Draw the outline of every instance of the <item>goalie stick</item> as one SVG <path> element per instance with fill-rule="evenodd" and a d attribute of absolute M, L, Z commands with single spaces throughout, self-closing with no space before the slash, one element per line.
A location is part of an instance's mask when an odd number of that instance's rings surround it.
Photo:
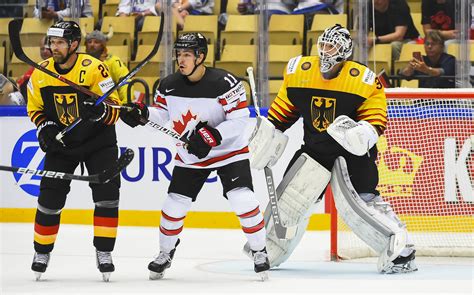
<path fill-rule="evenodd" d="M 141 70 L 158 51 L 162 39 L 164 27 L 164 15 L 162 11 L 161 16 L 160 27 L 154 47 L 145 59 L 142 61 L 132 70 L 128 74 L 121 78 L 117 84 L 100 97 L 95 93 L 86 88 L 75 83 L 63 77 L 62 76 L 43 67 L 32 60 L 26 55 L 22 47 L 20 37 L 20 31 L 23 23 L 23 19 L 12 20 L 9 24 L 9 31 L 10 39 L 13 51 L 18 58 L 33 67 L 67 84 L 73 88 L 90 96 L 96 98 L 95 106 L 99 104 L 107 98 L 112 93 L 117 89 L 129 82 L 126 81 L 135 76 L 138 71 Z M 79 117 L 57 135 L 56 138 L 59 141 L 71 130 L 83 120 Z M 111 106 L 118 108 L 126 108 L 121 106 Z"/>
<path fill-rule="evenodd" d="M 282 239 L 286 239 L 287 228 L 282 225 L 281 222 L 277 201 L 278 201 L 278 197 L 276 193 L 272 170 L 267 165 L 264 169 L 265 178 L 268 192 L 269 196 L 269 200 L 272 213 L 273 220 L 275 231 L 277 238 Z M 248 67 L 247 72 L 249 79 L 250 88 L 252 93 L 254 104 L 257 116 L 261 116 L 260 111 L 256 90 L 255 84 L 255 80 L 253 72 L 253 67 Z"/>
<path fill-rule="evenodd" d="M 130 149 L 126 149 L 124 153 L 117 159 L 114 166 L 104 170 L 100 173 L 86 176 L 82 175 L 78 175 L 55 171 L 45 170 L 33 169 L 22 167 L 0 166 L 0 171 L 10 171 L 15 173 L 37 175 L 35 176 L 67 180 L 75 180 L 84 181 L 92 183 L 97 183 L 101 184 L 106 183 L 119 174 L 134 158 L 134 152 Z"/>

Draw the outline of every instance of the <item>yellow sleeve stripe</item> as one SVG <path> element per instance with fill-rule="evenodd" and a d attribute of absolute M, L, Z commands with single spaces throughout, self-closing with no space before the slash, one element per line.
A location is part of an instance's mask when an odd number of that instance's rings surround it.
<path fill-rule="evenodd" d="M 37 126 L 38 126 L 43 122 L 46 120 L 46 115 L 41 111 L 31 111 L 27 113 L 29 114 L 30 120 Z"/>

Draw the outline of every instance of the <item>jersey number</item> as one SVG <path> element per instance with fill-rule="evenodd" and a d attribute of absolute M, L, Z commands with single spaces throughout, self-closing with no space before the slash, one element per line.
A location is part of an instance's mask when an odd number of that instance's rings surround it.
<path fill-rule="evenodd" d="M 382 89 L 382 85 L 379 79 L 377 78 L 375 78 L 376 88 L 377 89 Z"/>
<path fill-rule="evenodd" d="M 224 80 L 228 82 L 229 83 L 231 88 L 238 83 L 238 80 L 233 76 L 228 73 L 226 77 L 224 77 Z"/>
<path fill-rule="evenodd" d="M 101 71 L 101 75 L 105 78 L 107 78 L 109 76 L 108 73 L 107 73 L 105 68 L 104 65 L 102 65 L 102 64 L 98 66 L 99 70 Z"/>

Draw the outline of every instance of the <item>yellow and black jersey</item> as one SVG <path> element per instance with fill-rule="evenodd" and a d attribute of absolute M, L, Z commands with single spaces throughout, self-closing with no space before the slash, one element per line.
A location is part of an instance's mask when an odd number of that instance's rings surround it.
<path fill-rule="evenodd" d="M 115 84 L 119 82 L 121 78 L 127 75 L 129 71 L 127 67 L 118 56 L 108 54 L 106 58 L 103 63 L 107 65 L 110 74 Z M 127 103 L 127 90 L 130 85 L 126 84 L 118 89 L 118 95 L 122 103 L 123 104 Z M 132 99 L 133 97 L 133 87 L 131 91 Z"/>
<path fill-rule="evenodd" d="M 27 108 L 28 114 L 32 122 L 37 126 L 46 120 L 50 120 L 56 122 L 60 128 L 64 128 L 72 123 L 76 118 L 81 117 L 80 106 L 89 96 L 75 89 L 63 82 L 39 70 L 35 69 L 32 74 L 27 86 L 28 100 Z M 66 79 L 71 81 L 90 90 L 100 96 L 105 93 L 115 85 L 105 65 L 100 61 L 86 54 L 78 54 L 77 60 L 72 68 L 67 70 L 62 69 L 50 58 L 40 63 L 40 65 L 51 71 L 56 72 Z M 82 122 L 67 135 L 70 142 L 80 143 L 101 132 L 109 126 L 115 124 L 119 117 L 119 109 L 112 109 L 102 123 Z M 116 91 L 115 91 L 104 101 L 110 104 L 121 104 Z"/>
<path fill-rule="evenodd" d="M 268 119 L 279 129 L 283 131 L 288 128 L 302 116 L 304 123 L 304 140 L 306 144 L 318 143 L 330 140 L 326 128 L 340 115 L 347 115 L 356 121 L 363 120 L 367 121 L 377 128 L 382 134 L 387 124 L 387 105 L 383 86 L 373 72 L 364 65 L 351 61 L 346 61 L 338 76 L 329 80 L 324 79 L 320 73 L 318 56 L 299 56 L 290 60 L 284 72 L 284 80 L 276 98 L 271 105 L 268 114 Z"/>

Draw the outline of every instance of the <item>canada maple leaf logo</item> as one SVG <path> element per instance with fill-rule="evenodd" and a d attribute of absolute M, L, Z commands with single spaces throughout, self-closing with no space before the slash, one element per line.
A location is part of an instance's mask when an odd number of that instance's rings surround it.
<path fill-rule="evenodd" d="M 186 128 L 187 125 L 189 121 L 190 121 L 193 119 L 195 120 L 197 116 L 192 114 L 190 111 L 189 109 L 185 115 L 181 115 L 182 119 L 183 120 L 174 121 L 173 119 L 173 128 L 178 134 L 182 134 Z"/>

